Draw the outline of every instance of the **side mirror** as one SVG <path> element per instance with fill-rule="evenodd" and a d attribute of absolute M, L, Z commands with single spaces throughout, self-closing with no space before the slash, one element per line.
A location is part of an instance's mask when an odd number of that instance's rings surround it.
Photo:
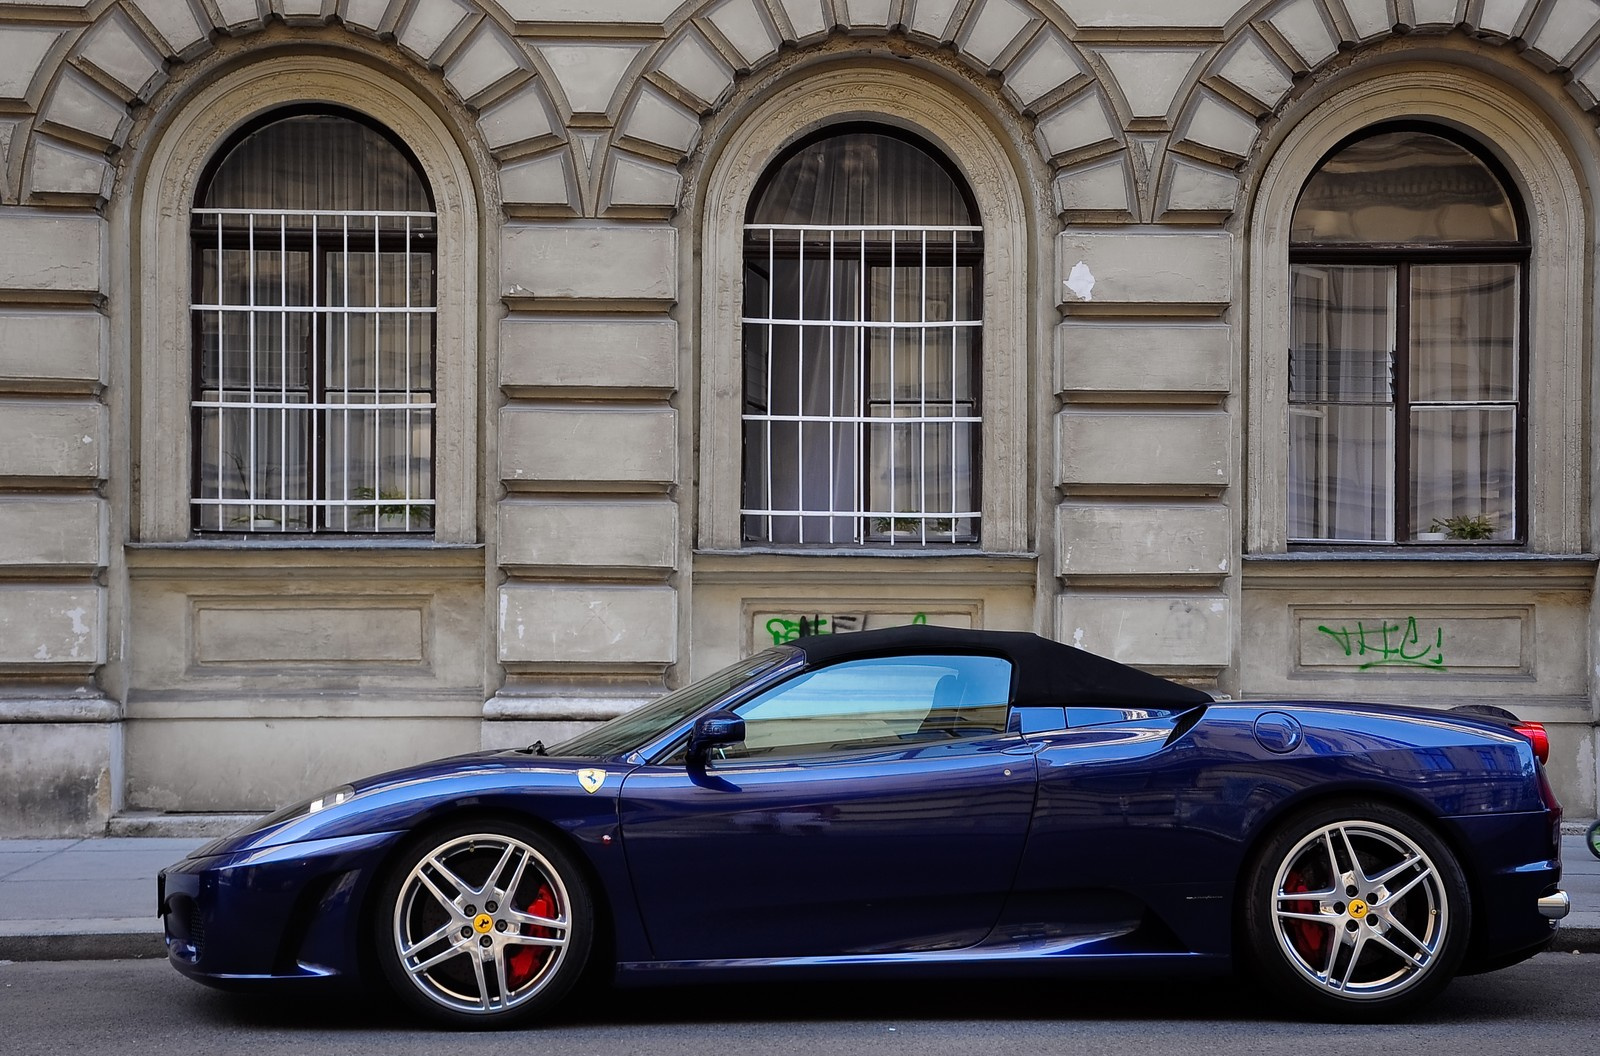
<path fill-rule="evenodd" d="M 745 738 L 745 719 L 731 712 L 717 711 L 704 716 L 695 722 L 688 742 L 687 761 L 691 767 L 705 768 L 712 747 L 741 743 Z"/>

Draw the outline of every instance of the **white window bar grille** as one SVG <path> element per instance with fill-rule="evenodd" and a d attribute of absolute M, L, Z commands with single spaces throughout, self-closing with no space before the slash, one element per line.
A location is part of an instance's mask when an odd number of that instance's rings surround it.
<path fill-rule="evenodd" d="M 196 353 L 194 525 L 203 532 L 429 532 L 433 531 L 434 359 L 434 212 L 195 208 L 196 297 L 191 305 Z"/>
<path fill-rule="evenodd" d="M 980 226 L 902 226 L 747 224 L 746 231 L 745 414 L 746 477 L 741 515 L 747 542 L 886 546 L 972 543 L 979 537 L 979 428 L 978 359 L 982 324 L 979 291 Z"/>

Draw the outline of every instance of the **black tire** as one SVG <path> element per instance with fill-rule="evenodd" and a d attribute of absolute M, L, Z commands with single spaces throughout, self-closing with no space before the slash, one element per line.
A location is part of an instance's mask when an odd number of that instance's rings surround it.
<path fill-rule="evenodd" d="M 1242 923 L 1250 960 L 1262 982 L 1298 1009 L 1340 1021 L 1382 1021 L 1398 1017 L 1434 997 L 1455 975 L 1470 940 L 1471 904 L 1466 880 L 1454 855 L 1426 824 L 1398 809 L 1367 801 L 1322 806 L 1296 815 L 1280 826 L 1256 855 L 1244 878 Z"/>
<path fill-rule="evenodd" d="M 580 870 L 561 846 L 529 826 L 502 820 L 468 820 L 427 831 L 409 842 L 378 886 L 372 922 L 377 958 L 390 988 L 408 1006 L 433 1021 L 464 1029 L 497 1029 L 526 1024 L 553 1011 L 583 974 L 594 943 L 595 919 L 592 897 Z"/>
<path fill-rule="evenodd" d="M 1600 858 L 1600 820 L 1597 820 L 1588 828 L 1586 836 L 1586 842 L 1589 850 L 1596 858 Z"/>

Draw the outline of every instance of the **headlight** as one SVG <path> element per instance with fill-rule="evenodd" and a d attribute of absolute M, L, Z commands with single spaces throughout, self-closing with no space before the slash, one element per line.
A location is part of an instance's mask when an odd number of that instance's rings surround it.
<path fill-rule="evenodd" d="M 346 784 L 329 790 L 309 799 L 285 807 L 259 820 L 235 835 L 246 835 L 261 831 L 302 817 L 311 815 L 345 802 L 354 796 L 355 791 L 352 785 Z"/>
<path fill-rule="evenodd" d="M 340 805 L 354 796 L 355 790 L 352 785 L 346 784 L 330 790 L 312 799 L 306 804 L 305 813 L 314 814 L 329 807 Z"/>

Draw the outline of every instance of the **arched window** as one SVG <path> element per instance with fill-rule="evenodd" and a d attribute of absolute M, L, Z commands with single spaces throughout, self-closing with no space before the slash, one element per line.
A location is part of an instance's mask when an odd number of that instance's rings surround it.
<path fill-rule="evenodd" d="M 751 200 L 744 229 L 742 538 L 749 543 L 925 546 L 976 543 L 981 513 L 979 360 L 982 330 L 982 230 L 967 186 L 935 148 L 896 129 L 837 125 L 794 146 L 767 168 Z"/>
<path fill-rule="evenodd" d="M 436 213 L 430 190 L 412 154 L 384 131 L 350 113 L 327 109 L 279 111 L 245 128 L 224 145 L 199 183 L 192 219 L 193 441 L 192 526 L 200 532 L 431 532 L 434 528 L 435 302 Z"/>
<path fill-rule="evenodd" d="M 1529 244 L 1522 209 L 1499 166 L 1475 144 L 1440 127 L 1395 123 L 1364 130 L 1329 151 L 1304 186 L 1293 213 L 1290 241 L 1287 534 L 1290 542 L 1398 542 L 1476 540 L 1504 543 L 1524 540 L 1527 415 L 1526 303 Z"/>

